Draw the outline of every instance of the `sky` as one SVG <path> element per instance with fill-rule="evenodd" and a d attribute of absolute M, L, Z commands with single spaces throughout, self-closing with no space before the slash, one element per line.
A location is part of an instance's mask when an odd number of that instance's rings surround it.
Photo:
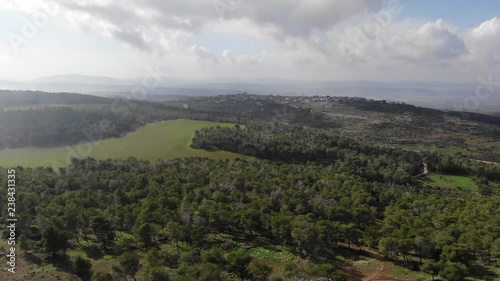
<path fill-rule="evenodd" d="M 105 76 L 126 79 L 148 76 L 147 69 L 155 68 L 166 77 L 197 81 L 225 80 L 248 81 L 259 79 L 279 79 L 313 81 L 475 82 L 479 77 L 500 76 L 500 1 L 492 0 L 440 0 L 219 0 L 1 0 L 0 8 L 0 80 L 27 80 L 56 75 L 74 75 Z"/>

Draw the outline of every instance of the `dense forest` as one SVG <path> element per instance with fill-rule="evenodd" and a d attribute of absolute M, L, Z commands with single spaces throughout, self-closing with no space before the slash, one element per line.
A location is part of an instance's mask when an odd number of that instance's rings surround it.
<path fill-rule="evenodd" d="M 336 161 L 343 163 L 351 172 L 364 177 L 371 181 L 390 182 L 402 184 L 411 182 L 411 178 L 422 172 L 424 162 L 430 171 L 448 174 L 463 174 L 477 177 L 487 181 L 500 182 L 500 169 L 492 165 L 487 165 L 470 160 L 463 156 L 424 151 L 420 152 L 383 147 L 379 147 L 344 136 L 334 131 L 285 125 L 278 123 L 269 124 L 265 123 L 251 123 L 243 129 L 238 125 L 233 128 L 205 128 L 196 132 L 192 145 L 193 147 L 211 150 L 225 150 L 264 159 L 287 162 L 304 163 L 309 161 L 326 164 Z"/>
<path fill-rule="evenodd" d="M 436 150 L 403 149 L 374 142 L 372 138 L 359 137 L 364 127 L 355 127 L 357 132 L 345 130 L 349 126 L 377 116 L 366 134 L 378 129 L 383 136 L 387 127 L 398 137 L 412 137 L 406 133 L 412 130 L 426 131 L 425 123 L 430 120 L 450 128 L 448 133 L 467 133 L 494 138 L 498 131 L 495 118 L 476 115 L 464 121 L 459 113 L 444 115 L 437 111 L 399 104 L 361 99 L 288 97 L 240 95 L 192 99 L 188 101 L 157 103 L 77 95 L 0 91 L 0 149 L 32 146 L 49 147 L 122 136 L 148 123 L 183 118 L 234 123 L 234 127 L 204 128 L 195 132 L 191 144 L 194 149 L 235 152 L 248 157 L 244 159 L 218 160 L 191 158 L 150 162 L 136 159 L 118 160 L 72 159 L 71 165 L 59 169 L 15 167 L 16 189 L 17 244 L 23 256 L 30 264 L 49 265 L 84 280 L 187 280 L 274 280 L 357 280 L 349 268 L 349 257 L 366 254 L 389 261 L 413 272 L 423 272 L 442 280 L 494 280 L 500 265 L 500 167 L 475 160 L 465 153 L 447 153 Z M 462 177 L 472 180 L 477 190 L 436 187 L 421 179 L 429 173 Z M 1 220 L 7 220 L 7 193 L 0 194 Z M 360 115 L 352 120 L 339 114 L 354 110 Z M 0 177 L 0 184 L 6 186 L 7 177 Z M 11 234 L 4 229 L 3 240 Z"/>
<path fill-rule="evenodd" d="M 500 172 L 497 167 L 433 154 L 426 155 L 408 151 L 373 146 L 326 131 L 285 125 L 255 123 L 245 127 L 204 129 L 196 133 L 192 146 L 234 151 L 255 156 L 254 160 L 215 160 L 192 158 L 150 163 L 134 159 L 99 161 L 92 159 L 74 159 L 71 166 L 55 171 L 50 168 L 17 168 L 18 188 L 17 201 L 19 222 L 18 231 L 22 249 L 34 259 L 42 253 L 48 253 L 50 261 L 62 269 L 80 276 L 84 280 L 120 280 L 128 277 L 149 280 L 267 280 L 273 274 L 273 280 L 345 280 L 344 262 L 338 255 L 339 249 L 364 247 L 378 250 L 389 259 L 413 270 L 422 270 L 445 280 L 463 280 L 467 276 L 488 276 L 485 265 L 500 266 L 500 209 L 497 189 L 485 195 L 463 190 L 441 189 L 425 186 L 412 179 L 420 173 L 422 162 L 427 161 L 431 167 L 462 173 L 466 172 L 484 181 L 499 181 Z M 309 262 L 307 268 L 289 261 L 278 276 L 265 259 L 255 258 L 248 254 L 249 249 L 262 246 L 287 250 Z M 93 269 L 90 260 L 81 257 L 70 258 L 63 253 L 82 246 L 89 258 L 98 260 L 105 256 L 115 256 L 118 262 L 108 273 Z M 0 205 L 4 219 L 6 197 L 2 194 Z"/>

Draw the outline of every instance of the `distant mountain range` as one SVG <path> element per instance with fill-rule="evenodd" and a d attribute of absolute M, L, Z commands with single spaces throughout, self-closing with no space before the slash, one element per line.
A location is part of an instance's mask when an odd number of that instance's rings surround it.
<path fill-rule="evenodd" d="M 209 96 L 223 94 L 234 94 L 244 92 L 256 94 L 293 95 L 307 95 L 354 96 L 395 101 L 435 108 L 474 111 L 478 110 L 496 112 L 500 112 L 500 96 L 492 94 L 487 100 L 474 99 L 477 84 L 456 84 L 432 82 L 428 83 L 369 82 L 368 81 L 316 82 L 266 79 L 262 80 L 243 81 L 222 80 L 206 82 L 195 82 L 179 79 L 175 79 L 162 77 L 160 85 L 148 92 L 150 98 L 156 99 L 160 96 Z M 137 86 L 142 85 L 142 78 L 130 79 L 119 79 L 108 77 L 77 75 L 57 75 L 29 81 L 0 81 L 0 89 L 23 90 L 37 90 L 51 92 L 71 92 L 106 96 L 127 95 Z M 473 106 L 468 108 L 460 108 L 467 103 Z M 478 108 L 475 108 L 475 101 L 478 101 Z"/>

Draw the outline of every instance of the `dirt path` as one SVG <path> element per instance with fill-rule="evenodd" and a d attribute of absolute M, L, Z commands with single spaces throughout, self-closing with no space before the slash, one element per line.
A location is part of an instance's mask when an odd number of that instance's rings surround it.
<path fill-rule="evenodd" d="M 488 161 L 474 159 L 468 158 L 471 160 L 487 164 L 491 164 L 493 165 L 500 166 L 500 163 Z"/>
<path fill-rule="evenodd" d="M 402 280 L 391 278 L 387 276 L 389 263 L 385 261 L 382 255 L 372 250 L 364 248 L 361 248 L 351 245 L 350 249 L 361 251 L 365 252 L 366 253 L 373 258 L 377 259 L 377 270 L 372 273 L 369 275 L 363 278 L 363 281 L 402 281 Z M 349 246 L 347 245 L 342 243 L 338 244 L 347 248 Z"/>
<path fill-rule="evenodd" d="M 382 260 L 378 259 L 378 265 L 377 270 L 370 275 L 365 278 L 364 281 L 400 281 L 400 280 L 387 277 L 387 262 L 386 262 Z"/>
<path fill-rule="evenodd" d="M 430 173 L 428 167 L 427 163 L 423 162 L 424 170 L 423 168 L 423 173 L 419 174 L 413 177 L 420 177 L 426 175 Z"/>
<path fill-rule="evenodd" d="M 366 281 L 373 281 L 378 280 L 385 275 L 386 267 L 385 262 L 378 260 L 378 265 L 377 270 L 370 275 L 364 280 Z"/>
<path fill-rule="evenodd" d="M 424 168 L 424 172 L 423 173 L 424 175 L 429 173 L 429 171 L 427 163 L 423 162 Z"/>

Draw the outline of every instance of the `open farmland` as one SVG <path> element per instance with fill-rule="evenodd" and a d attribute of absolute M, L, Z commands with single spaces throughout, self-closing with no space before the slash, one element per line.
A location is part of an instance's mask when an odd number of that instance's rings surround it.
<path fill-rule="evenodd" d="M 159 159 L 171 159 L 187 157 L 206 157 L 216 159 L 232 159 L 238 157 L 245 157 L 238 154 L 220 151 L 216 152 L 210 152 L 203 150 L 191 149 L 190 144 L 191 140 L 194 135 L 196 130 L 207 127 L 232 127 L 234 124 L 203 121 L 183 120 L 172 120 L 147 125 L 121 138 L 114 138 L 92 143 L 86 143 L 81 145 L 50 148 L 31 148 L 5 149 L 0 151 L 0 166 L 23 166 L 27 167 L 46 166 L 50 166 L 55 167 L 68 165 L 68 161 L 73 157 L 83 156 L 84 157 L 92 157 L 98 159 L 125 159 L 129 157 L 134 157 L 154 162 Z"/>

